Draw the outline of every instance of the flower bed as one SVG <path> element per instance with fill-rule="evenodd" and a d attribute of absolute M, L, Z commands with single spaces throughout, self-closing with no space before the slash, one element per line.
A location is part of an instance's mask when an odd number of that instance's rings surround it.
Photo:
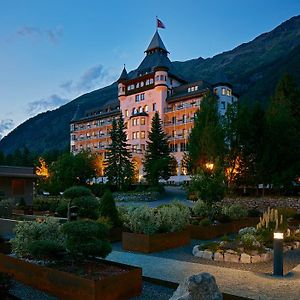
<path fill-rule="evenodd" d="M 97 260 L 92 263 L 99 263 L 101 267 L 105 266 L 110 267 L 112 266 L 120 270 L 107 276 L 99 269 L 100 274 L 102 275 L 102 279 L 88 278 L 83 278 L 77 275 L 52 268 L 33 264 L 20 259 L 0 254 L 0 272 L 4 272 L 13 275 L 15 279 L 36 288 L 54 295 L 62 299 L 99 299 L 103 300 L 110 299 L 129 299 L 140 294 L 142 287 L 142 276 L 140 268 L 130 266 L 101 260 Z"/>
<path fill-rule="evenodd" d="M 142 234 L 126 232 L 123 232 L 122 239 L 122 245 L 123 249 L 131 251 L 137 251 L 145 253 L 157 252 L 186 245 L 190 243 L 190 235 L 188 230 L 178 232 L 160 233 L 151 235 L 147 234 Z"/>

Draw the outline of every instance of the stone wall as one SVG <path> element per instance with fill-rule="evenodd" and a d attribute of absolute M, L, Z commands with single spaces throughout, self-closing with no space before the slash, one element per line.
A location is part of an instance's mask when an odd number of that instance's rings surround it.
<path fill-rule="evenodd" d="M 267 197 L 261 198 L 263 197 L 254 198 L 256 197 L 242 197 L 238 198 L 226 198 L 222 200 L 222 204 L 226 205 L 236 203 L 240 204 L 246 208 L 249 209 L 257 209 L 261 211 L 266 211 L 268 207 L 275 208 L 284 207 L 295 208 L 300 214 L 300 198 L 298 197 Z"/>

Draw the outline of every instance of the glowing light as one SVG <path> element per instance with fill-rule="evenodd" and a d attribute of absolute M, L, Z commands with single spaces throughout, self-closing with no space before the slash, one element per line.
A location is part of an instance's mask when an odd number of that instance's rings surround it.
<path fill-rule="evenodd" d="M 214 167 L 214 164 L 212 163 L 206 163 L 205 166 L 207 169 L 212 171 Z"/>
<path fill-rule="evenodd" d="M 284 237 L 283 233 L 281 232 L 274 232 L 274 236 L 273 234 L 274 239 L 283 239 Z"/>
<path fill-rule="evenodd" d="M 36 169 L 36 175 L 47 178 L 50 176 L 48 168 L 44 159 L 43 158 L 39 158 L 39 162 L 40 166 L 37 166 Z"/>

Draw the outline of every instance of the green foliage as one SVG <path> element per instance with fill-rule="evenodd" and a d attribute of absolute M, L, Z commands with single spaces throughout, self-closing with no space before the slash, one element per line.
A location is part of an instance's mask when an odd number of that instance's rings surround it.
<path fill-rule="evenodd" d="M 216 164 L 217 161 L 221 161 L 224 154 L 224 135 L 219 114 L 218 112 L 217 99 L 215 95 L 208 93 L 201 102 L 201 109 L 197 111 L 194 120 L 194 126 L 189 136 L 188 143 L 188 167 L 192 174 L 196 174 L 199 168 L 204 168 L 207 162 Z"/>
<path fill-rule="evenodd" d="M 39 259 L 58 259 L 60 256 L 61 252 L 64 252 L 64 248 L 61 243 L 55 242 L 57 241 L 47 240 L 38 240 L 31 242 L 28 246 L 28 251 L 32 257 Z"/>
<path fill-rule="evenodd" d="M 192 176 L 191 181 L 189 187 L 190 192 L 194 192 L 197 196 L 197 198 L 202 200 L 209 205 L 211 205 L 214 203 L 223 199 L 225 191 L 224 176 L 222 172 L 218 171 L 214 172 L 210 172 L 206 170 L 198 170 L 197 174 Z"/>
<path fill-rule="evenodd" d="M 125 226 L 135 233 L 153 234 L 158 232 L 160 226 L 159 221 L 159 217 L 157 213 L 157 210 L 149 208 L 150 207 L 145 206 L 141 206 L 139 207 L 129 207 L 127 211 L 127 215 L 125 218 Z"/>
<path fill-rule="evenodd" d="M 112 249 L 110 244 L 107 239 L 108 235 L 108 228 L 104 225 L 92 220 L 79 220 L 81 221 L 68 222 L 63 225 L 62 230 L 65 236 L 65 244 L 67 249 L 74 258 L 77 258 L 91 256 L 98 256 L 104 258 L 110 253 Z"/>
<path fill-rule="evenodd" d="M 5 200 L 0 200 L 0 217 L 3 218 L 9 218 L 12 216 L 13 204 L 12 206 L 13 200 L 7 199 L 3 199 Z"/>
<path fill-rule="evenodd" d="M 120 189 L 126 189 L 132 183 L 133 177 L 133 166 L 130 160 L 131 156 L 127 146 L 126 139 L 127 141 L 126 135 L 125 128 L 122 115 L 117 121 L 113 118 L 112 127 L 110 133 L 111 143 L 108 150 L 107 155 L 107 167 L 105 171 L 109 184 L 115 185 Z"/>
<path fill-rule="evenodd" d="M 279 217 L 281 215 L 283 215 L 283 218 L 286 220 L 290 218 L 294 218 L 297 214 L 297 209 L 293 208 L 285 207 L 279 207 L 281 208 L 277 208 L 278 213 Z"/>
<path fill-rule="evenodd" d="M 67 189 L 67 188 L 78 185 L 85 185 L 87 180 L 96 177 L 96 169 L 95 167 L 96 155 L 88 151 L 82 151 L 75 155 L 70 153 L 66 153 L 61 156 L 49 167 L 50 171 L 50 177 L 45 187 L 49 191 L 56 194 Z"/>
<path fill-rule="evenodd" d="M 97 219 L 99 215 L 99 202 L 95 196 L 90 195 L 88 196 L 84 196 L 78 197 L 74 199 L 72 205 L 74 205 L 78 207 L 78 212 L 77 212 L 79 217 L 84 218 Z"/>
<path fill-rule="evenodd" d="M 15 237 L 11 241 L 12 246 L 12 250 L 16 255 L 22 257 L 31 255 L 29 248 L 31 243 L 35 241 L 46 240 L 51 241 L 59 245 L 63 245 L 64 239 L 61 230 L 61 226 L 58 220 L 54 218 L 48 217 L 43 220 L 44 221 L 39 222 L 31 221 L 26 221 L 20 222 L 16 225 L 15 230 Z"/>
<path fill-rule="evenodd" d="M 202 244 L 198 247 L 202 250 L 209 250 L 213 252 L 217 252 L 217 251 L 219 248 L 219 243 L 217 242 L 208 242 L 203 244 Z"/>
<path fill-rule="evenodd" d="M 238 204 L 231 204 L 233 205 L 224 206 L 222 209 L 222 213 L 227 216 L 232 220 L 236 220 L 244 218 L 247 216 L 247 210 L 242 206 Z"/>
<path fill-rule="evenodd" d="M 210 207 L 207 203 L 201 200 L 198 200 L 193 207 L 193 209 L 192 210 L 195 216 L 202 217 L 202 218 L 207 217 L 209 213 Z"/>
<path fill-rule="evenodd" d="M 202 219 L 199 223 L 199 225 L 203 227 L 207 227 L 211 225 L 212 223 L 210 219 L 209 218 L 206 218 Z"/>
<path fill-rule="evenodd" d="M 255 235 L 250 233 L 246 233 L 241 236 L 240 240 L 243 246 L 246 250 L 254 250 L 261 247 L 259 246 L 261 246 Z"/>
<path fill-rule="evenodd" d="M 161 206 L 157 208 L 150 208 L 146 206 L 134 207 L 129 207 L 127 210 L 126 215 L 127 216 L 123 217 L 125 226 L 129 228 L 131 231 L 136 233 L 153 234 L 160 232 L 174 232 L 183 230 L 187 225 L 189 221 L 190 213 L 189 209 L 183 205 L 177 202 L 174 202 L 169 204 Z"/>
<path fill-rule="evenodd" d="M 67 217 L 68 208 L 68 204 L 66 200 L 65 199 L 61 199 L 58 204 L 55 211 L 58 215 L 60 217 Z"/>
<path fill-rule="evenodd" d="M 120 225 L 120 220 L 118 215 L 118 211 L 116 207 L 115 201 L 111 192 L 110 191 L 106 191 L 100 201 L 99 211 L 101 216 L 106 217 L 108 217 L 115 226 Z"/>
<path fill-rule="evenodd" d="M 173 160 L 170 154 L 168 143 L 168 139 L 162 127 L 162 122 L 157 111 L 152 118 L 151 129 L 148 136 L 150 141 L 147 141 L 146 151 L 143 164 L 144 166 L 145 177 L 148 183 L 153 186 L 159 186 L 159 180 L 162 179 L 167 180 L 171 175 L 171 164 Z"/>
<path fill-rule="evenodd" d="M 87 187 L 79 186 L 74 186 L 65 190 L 63 196 L 67 199 L 72 199 L 72 200 L 79 197 L 90 196 L 92 196 L 92 192 Z"/>

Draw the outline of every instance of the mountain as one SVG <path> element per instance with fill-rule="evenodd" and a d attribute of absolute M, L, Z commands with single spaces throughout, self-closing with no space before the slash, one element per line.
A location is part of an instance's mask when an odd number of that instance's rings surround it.
<path fill-rule="evenodd" d="M 171 63 L 173 68 L 176 72 L 189 81 L 203 79 L 209 82 L 214 82 L 217 73 L 225 73 L 235 90 L 240 96 L 241 101 L 249 102 L 260 101 L 266 104 L 278 81 L 285 72 L 293 75 L 300 84 L 300 15 L 286 21 L 270 32 L 262 34 L 250 42 L 242 44 L 230 51 L 224 52 L 213 57 L 205 59 L 199 58 L 182 62 L 176 61 Z M 69 124 L 79 103 L 81 110 L 89 109 L 102 106 L 117 99 L 117 83 L 85 94 L 77 98 L 55 110 L 40 114 L 28 120 L 19 126 L 0 141 L 0 149 L 6 153 L 11 153 L 16 149 L 26 146 L 32 151 L 41 153 L 48 150 L 67 148 L 69 141 Z"/>

